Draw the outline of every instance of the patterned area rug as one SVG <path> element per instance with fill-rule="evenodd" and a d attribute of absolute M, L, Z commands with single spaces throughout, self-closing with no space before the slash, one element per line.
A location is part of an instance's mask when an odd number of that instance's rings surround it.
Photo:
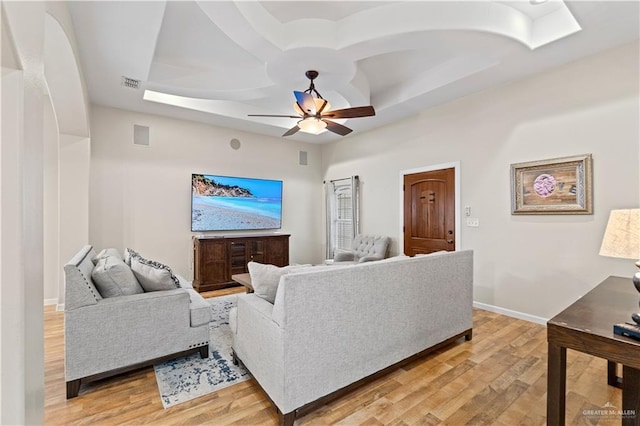
<path fill-rule="evenodd" d="M 214 392 L 237 383 L 247 380 L 251 377 L 243 367 L 232 365 L 231 348 L 232 341 L 231 330 L 228 322 L 230 309 L 236 304 L 236 295 L 230 295 L 207 299 L 211 306 L 213 317 L 210 327 L 210 333 L 209 358 L 203 359 L 197 354 L 173 360 L 154 366 L 156 377 L 161 398 L 165 409 L 177 404 Z"/>

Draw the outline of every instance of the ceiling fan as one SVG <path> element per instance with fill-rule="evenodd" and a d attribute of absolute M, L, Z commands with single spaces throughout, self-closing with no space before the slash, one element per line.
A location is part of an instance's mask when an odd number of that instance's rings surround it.
<path fill-rule="evenodd" d="M 283 137 L 290 136 L 301 130 L 308 133 L 318 134 L 325 129 L 343 136 L 349 134 L 353 130 L 343 125 L 332 121 L 329 119 L 340 119 L 366 117 L 376 115 L 373 106 L 365 106 L 348 108 L 330 111 L 330 104 L 318 92 L 315 88 L 314 79 L 318 77 L 319 73 L 313 70 L 310 70 L 305 73 L 306 77 L 310 79 L 310 85 L 308 89 L 303 92 L 294 91 L 295 98 L 294 109 L 298 115 L 271 115 L 249 114 L 249 116 L 260 117 L 283 117 L 300 119 L 296 125 L 283 134 Z M 316 94 L 315 98 L 312 94 Z"/>

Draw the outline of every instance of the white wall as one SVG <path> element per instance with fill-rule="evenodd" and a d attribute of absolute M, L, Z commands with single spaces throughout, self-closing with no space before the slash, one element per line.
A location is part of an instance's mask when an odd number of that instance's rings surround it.
<path fill-rule="evenodd" d="M 321 240 L 322 189 L 319 146 L 292 141 L 284 138 L 273 138 L 190 122 L 92 105 L 90 122 L 92 133 L 90 203 L 90 242 L 99 250 L 106 247 L 133 248 L 146 257 L 168 264 L 178 273 L 188 278 L 192 278 L 192 235 L 201 234 L 190 232 L 191 173 L 203 173 L 283 180 L 283 225 L 280 233 L 290 233 L 290 261 L 294 263 L 318 262 L 322 259 Z M 133 124 L 149 126 L 150 148 L 133 144 Z M 308 152 L 308 166 L 298 165 L 300 150 Z M 241 141 L 241 149 L 233 150 L 229 145 L 233 137 Z"/>
<path fill-rule="evenodd" d="M 45 19 L 44 68 L 49 100 L 46 105 L 54 111 L 45 111 L 44 194 L 45 223 L 44 232 L 45 304 L 58 303 L 58 309 L 63 309 L 64 299 L 64 281 L 63 264 L 77 252 L 78 248 L 88 243 L 88 207 L 89 154 L 90 146 L 87 103 L 82 74 L 78 66 L 76 41 L 71 17 L 66 2 L 47 2 Z"/>
<path fill-rule="evenodd" d="M 0 357 L 0 424 L 42 424 L 44 401 L 43 296 L 43 214 L 43 119 L 45 86 L 43 76 L 44 2 L 4 2 L 0 5 L 3 15 L 3 23 L 8 27 L 3 33 L 2 48 L 9 47 L 15 54 L 12 60 L 2 55 L 2 142 L 0 148 L 0 192 L 2 208 L 0 222 L 0 339 L 2 343 Z M 9 69 L 18 66 L 19 70 Z"/>
<path fill-rule="evenodd" d="M 59 134 L 58 194 L 59 198 L 59 231 L 58 266 L 56 270 L 58 277 L 58 305 L 64 304 L 64 276 L 63 265 L 73 257 L 89 240 L 89 198 L 90 142 L 88 138 L 63 134 Z"/>
<path fill-rule="evenodd" d="M 44 174 L 43 185 L 43 238 L 44 304 L 58 304 L 58 295 L 59 277 L 61 273 L 61 265 L 59 253 L 59 214 L 58 191 L 59 181 L 58 177 L 59 167 L 58 161 L 59 137 L 55 114 L 50 99 L 46 99 L 44 103 L 44 149 L 43 170 Z"/>
<path fill-rule="evenodd" d="M 472 216 L 480 218 L 480 228 L 461 227 L 462 248 L 475 250 L 474 299 L 479 302 L 549 319 L 609 275 L 631 276 L 635 269 L 633 262 L 599 257 L 598 251 L 610 209 L 640 206 L 639 146 L 639 47 L 636 42 L 531 78 L 470 96 L 427 111 L 416 117 L 323 147 L 323 166 L 326 180 L 357 174 L 362 180 L 361 232 L 392 235 L 396 254 L 400 220 L 399 203 L 399 171 L 455 161 L 461 161 L 461 206 L 472 206 Z M 594 161 L 594 215 L 514 216 L 510 215 L 510 164 L 592 152 Z"/>

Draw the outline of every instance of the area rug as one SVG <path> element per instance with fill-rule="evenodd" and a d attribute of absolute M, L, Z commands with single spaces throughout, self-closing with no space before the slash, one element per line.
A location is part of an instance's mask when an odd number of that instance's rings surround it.
<path fill-rule="evenodd" d="M 243 381 L 248 380 L 251 376 L 243 367 L 233 365 L 231 354 L 232 337 L 229 322 L 229 311 L 236 303 L 236 295 L 231 295 L 207 299 L 211 306 L 213 319 L 209 326 L 210 330 L 209 358 L 203 359 L 197 354 L 173 360 L 154 366 L 155 373 L 162 402 L 165 409 L 170 407 L 213 392 Z"/>

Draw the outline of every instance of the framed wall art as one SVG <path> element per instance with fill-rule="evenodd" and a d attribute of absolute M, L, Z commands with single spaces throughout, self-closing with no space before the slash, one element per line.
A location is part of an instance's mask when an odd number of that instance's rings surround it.
<path fill-rule="evenodd" d="M 592 158 L 591 154 L 522 163 L 512 164 L 511 169 L 512 214 L 593 214 L 592 189 Z"/>

